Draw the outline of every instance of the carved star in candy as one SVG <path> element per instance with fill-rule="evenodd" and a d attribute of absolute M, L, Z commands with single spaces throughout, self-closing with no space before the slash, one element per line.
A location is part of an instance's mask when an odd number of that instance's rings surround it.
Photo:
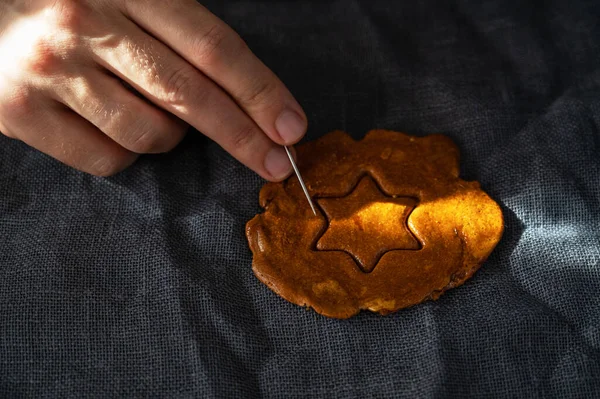
<path fill-rule="evenodd" d="M 384 253 L 394 250 L 416 250 L 421 248 L 420 244 L 406 226 L 408 217 L 416 205 L 416 200 L 409 197 L 392 197 L 383 193 L 371 177 L 365 176 L 359 182 L 355 189 L 347 197 L 331 198 L 322 198 L 317 200 L 327 217 L 329 226 L 318 241 L 316 246 L 318 250 L 331 251 L 343 251 L 349 254 L 366 274 L 372 271 Z"/>

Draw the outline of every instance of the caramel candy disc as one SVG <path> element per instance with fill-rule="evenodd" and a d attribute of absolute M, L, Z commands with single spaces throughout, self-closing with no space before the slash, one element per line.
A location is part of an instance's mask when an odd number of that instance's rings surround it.
<path fill-rule="evenodd" d="M 283 298 L 298 305 L 311 307 L 324 316 L 347 318 L 364 309 L 385 314 L 431 299 L 436 299 L 447 290 L 462 284 L 480 267 L 500 240 L 503 230 L 503 218 L 499 206 L 483 192 L 477 182 L 467 182 L 459 179 L 458 149 L 450 139 L 441 135 L 432 135 L 420 138 L 385 130 L 375 130 L 368 133 L 362 141 L 354 141 L 345 133 L 336 131 L 297 147 L 298 165 L 310 191 L 322 214 L 315 218 L 304 197 L 297 179 L 293 177 L 281 183 L 267 183 L 260 192 L 260 204 L 266 211 L 247 222 L 246 233 L 253 256 L 253 271 L 260 280 Z"/>

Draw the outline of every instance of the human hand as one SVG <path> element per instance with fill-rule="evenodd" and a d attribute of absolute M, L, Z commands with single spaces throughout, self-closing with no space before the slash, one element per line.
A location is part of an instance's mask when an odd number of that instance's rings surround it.
<path fill-rule="evenodd" d="M 281 81 L 256 57 L 233 30 L 194 0 L 3 0 L 0 6 L 0 131 L 84 172 L 104 176 L 115 174 L 133 163 L 139 154 L 167 152 L 180 142 L 189 124 L 215 141 L 240 161 L 268 180 L 280 180 L 291 174 L 291 167 L 282 146 L 298 142 L 306 131 L 306 117 L 302 109 Z"/>

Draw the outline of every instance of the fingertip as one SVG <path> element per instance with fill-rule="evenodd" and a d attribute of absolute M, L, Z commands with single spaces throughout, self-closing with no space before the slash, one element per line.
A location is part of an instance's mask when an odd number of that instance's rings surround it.
<path fill-rule="evenodd" d="M 267 174 L 262 176 L 266 179 L 274 182 L 278 182 L 284 180 L 291 175 L 292 171 L 293 171 L 291 163 L 285 151 L 282 147 L 277 146 L 268 151 L 264 161 L 264 167 Z"/>
<path fill-rule="evenodd" d="M 284 145 L 291 145 L 300 141 L 307 131 L 307 120 L 303 112 L 302 115 L 296 111 L 288 108 L 282 111 L 277 118 L 275 123 L 275 127 L 282 140 Z"/>

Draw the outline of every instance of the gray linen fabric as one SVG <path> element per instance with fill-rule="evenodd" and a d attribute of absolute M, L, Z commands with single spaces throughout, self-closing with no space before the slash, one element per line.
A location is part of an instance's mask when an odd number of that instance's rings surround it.
<path fill-rule="evenodd" d="M 308 140 L 340 127 L 359 139 L 369 128 L 387 128 L 415 134 L 444 133 L 455 139 L 461 150 L 463 178 L 480 180 L 484 189 L 502 205 L 507 227 L 502 242 L 473 279 L 439 299 L 386 317 L 365 313 L 346 321 L 328 319 L 284 301 L 261 284 L 251 273 L 251 256 L 244 234 L 244 224 L 260 210 L 257 200 L 262 181 L 195 130 L 171 154 L 145 157 L 121 175 L 106 179 L 91 177 L 70 169 L 16 141 L 0 137 L 0 396 L 13 397 L 408 397 L 599 397 L 600 385 L 600 10 L 595 1 L 307 1 L 211 1 L 204 4 L 236 29 L 260 58 L 282 78 L 306 109 L 310 121 Z"/>

